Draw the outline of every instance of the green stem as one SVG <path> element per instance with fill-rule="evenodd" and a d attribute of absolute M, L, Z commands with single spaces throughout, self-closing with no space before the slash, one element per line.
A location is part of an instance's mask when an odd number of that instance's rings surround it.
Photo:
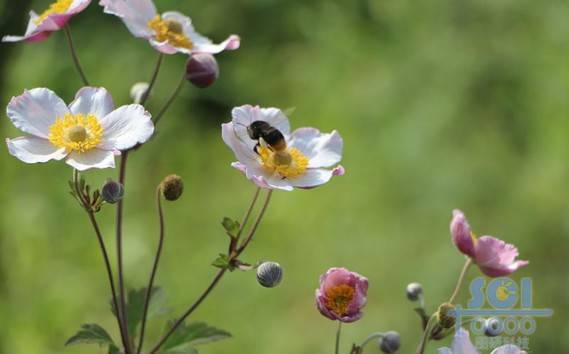
<path fill-rule="evenodd" d="M 64 30 L 69 48 L 75 66 L 85 86 L 89 86 L 89 83 L 83 70 L 78 57 L 72 38 L 70 26 L 71 25 L 67 24 L 64 26 Z"/>
<path fill-rule="evenodd" d="M 364 340 L 360 346 L 361 349 L 363 350 L 368 343 L 377 338 L 382 338 L 386 335 L 385 334 L 381 332 L 377 332 L 371 334 Z"/>
<path fill-rule="evenodd" d="M 448 303 L 453 304 L 457 297 L 459 293 L 465 278 L 467 272 L 472 263 L 472 262 L 471 258 L 467 258 L 467 259 L 459 276 L 457 283 L 453 292 L 451 296 L 448 301 Z"/>
<path fill-rule="evenodd" d="M 149 97 L 152 90 L 156 82 L 161 66 L 164 57 L 164 53 L 159 53 L 158 60 L 157 62 L 149 84 L 148 88 L 142 96 L 141 100 L 140 100 L 139 104 L 144 105 Z"/>
<path fill-rule="evenodd" d="M 335 347 L 335 354 L 339 354 L 340 339 L 341 335 L 342 322 L 340 321 L 338 321 L 338 325 L 336 334 Z"/>
<path fill-rule="evenodd" d="M 416 354 L 423 354 L 425 350 L 429 335 L 433 322 L 436 318 L 436 314 L 433 314 L 430 318 L 425 329 L 423 333 L 423 336 L 418 348 Z"/>
<path fill-rule="evenodd" d="M 186 72 L 184 71 L 182 76 L 176 87 L 170 96 L 167 100 L 165 104 L 159 112 L 154 118 L 154 124 L 157 125 L 160 119 L 161 119 L 175 99 L 178 95 L 181 89 L 183 84 L 185 81 Z"/>

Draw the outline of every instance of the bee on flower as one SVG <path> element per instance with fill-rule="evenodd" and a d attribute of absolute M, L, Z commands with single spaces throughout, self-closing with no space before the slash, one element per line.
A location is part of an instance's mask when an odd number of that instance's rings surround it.
<path fill-rule="evenodd" d="M 327 182 L 334 176 L 344 175 L 344 168 L 338 164 L 342 157 L 343 141 L 337 130 L 330 133 L 322 133 L 314 128 L 300 128 L 291 133 L 289 120 L 279 108 L 261 108 L 257 106 L 245 105 L 232 109 L 232 122 L 222 124 L 222 137 L 224 141 L 233 151 L 238 161 L 231 165 L 245 174 L 247 178 L 260 187 L 271 189 L 278 189 L 290 191 L 296 188 L 310 188 L 319 186 Z"/>
<path fill-rule="evenodd" d="M 21 41 L 32 42 L 37 42 L 47 39 L 52 32 L 57 31 L 64 27 L 73 16 L 81 12 L 90 4 L 91 0 L 57 0 L 51 4 L 48 8 L 39 15 L 35 11 L 30 11 L 30 19 L 26 30 L 24 36 L 13 36 L 11 35 L 2 37 L 2 42 L 17 42 Z"/>
<path fill-rule="evenodd" d="M 159 15 L 152 0 L 101 0 L 99 4 L 104 7 L 104 12 L 121 18 L 131 33 L 136 37 L 148 40 L 153 47 L 160 52 L 166 54 L 185 53 L 183 54 L 205 53 L 216 54 L 226 50 L 234 50 L 239 48 L 240 38 L 236 35 L 230 35 L 223 43 L 216 44 L 196 31 L 193 26 L 190 18 L 178 12 L 170 11 Z"/>
<path fill-rule="evenodd" d="M 149 113 L 139 104 L 125 105 L 115 109 L 111 95 L 104 88 L 84 87 L 78 91 L 74 101 L 68 106 L 52 91 L 46 88 L 36 88 L 24 91 L 22 95 L 12 98 L 7 107 L 7 115 L 14 125 L 27 135 L 6 140 L 10 154 L 27 163 L 34 163 L 65 159 L 66 163 L 81 171 L 93 168 L 111 168 L 115 166 L 115 156 L 120 155 L 122 150 L 126 150 L 147 141 L 154 132 L 154 126 Z"/>

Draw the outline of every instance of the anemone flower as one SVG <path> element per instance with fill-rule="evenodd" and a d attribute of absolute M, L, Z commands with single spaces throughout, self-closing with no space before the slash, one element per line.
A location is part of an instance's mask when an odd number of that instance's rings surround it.
<path fill-rule="evenodd" d="M 367 278 L 343 268 L 332 268 L 320 277 L 320 286 L 316 291 L 316 301 L 317 307 L 321 314 L 330 319 L 348 323 L 356 321 L 361 318 L 363 314 L 361 310 L 365 306 L 367 299 L 368 282 Z"/>

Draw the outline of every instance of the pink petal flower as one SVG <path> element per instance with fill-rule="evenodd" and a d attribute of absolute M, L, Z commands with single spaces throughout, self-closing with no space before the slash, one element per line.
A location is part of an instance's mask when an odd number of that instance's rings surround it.
<path fill-rule="evenodd" d="M 471 230 L 463 212 L 457 209 L 453 210 L 453 218 L 450 225 L 450 229 L 452 237 L 453 242 L 462 253 L 471 257 L 474 257 L 474 250 L 475 246 L 474 239 L 472 236 Z"/>
<path fill-rule="evenodd" d="M 344 268 L 332 268 L 320 277 L 320 286 L 316 291 L 316 305 L 321 314 L 332 320 L 338 320 L 342 322 L 353 322 L 361 318 L 363 314 L 361 310 L 365 305 L 367 300 L 368 280 L 364 277 L 355 272 L 351 272 Z"/>
<path fill-rule="evenodd" d="M 508 275 L 520 268 L 527 265 L 530 262 L 516 259 L 519 253 L 516 247 L 512 244 L 508 244 L 501 240 L 490 236 L 482 236 L 477 241 L 475 248 L 475 255 L 474 260 L 484 274 L 491 277 L 498 277 Z"/>

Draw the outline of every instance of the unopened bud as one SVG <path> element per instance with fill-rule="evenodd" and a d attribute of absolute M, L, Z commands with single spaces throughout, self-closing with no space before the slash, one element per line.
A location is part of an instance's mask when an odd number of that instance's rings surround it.
<path fill-rule="evenodd" d="M 161 190 L 163 195 L 166 200 L 173 201 L 177 200 L 181 196 L 183 192 L 184 184 L 183 186 L 183 181 L 181 177 L 177 175 L 168 175 L 161 183 Z"/>
<path fill-rule="evenodd" d="M 389 331 L 384 334 L 385 335 L 381 338 L 379 347 L 382 352 L 388 354 L 396 353 L 400 346 L 400 336 L 398 332 L 393 331 Z"/>
<path fill-rule="evenodd" d="M 491 317 L 491 318 L 486 319 L 484 323 L 484 332 L 486 336 L 493 337 L 497 336 L 501 334 L 503 330 L 501 322 L 496 318 Z"/>
<path fill-rule="evenodd" d="M 406 292 L 407 298 L 411 301 L 417 301 L 422 293 L 423 293 L 423 289 L 421 284 L 414 282 L 409 284 L 408 284 L 406 288 Z"/>
<path fill-rule="evenodd" d="M 278 263 L 274 262 L 263 262 L 257 269 L 257 282 L 264 287 L 271 288 L 277 286 L 281 282 L 283 275 L 283 269 Z"/>
<path fill-rule="evenodd" d="M 138 82 L 140 83 L 135 83 L 131 88 L 130 92 L 130 96 L 134 103 L 140 103 L 145 95 L 146 95 L 149 88 L 149 84 L 145 82 Z"/>
<path fill-rule="evenodd" d="M 213 55 L 206 53 L 196 53 L 191 56 L 187 62 L 186 69 L 186 79 L 199 88 L 206 88 L 213 84 L 217 79 L 219 75 L 219 67 L 217 62 Z"/>
<path fill-rule="evenodd" d="M 113 181 L 114 180 L 109 179 L 102 188 L 101 195 L 104 201 L 108 203 L 112 204 L 116 203 L 122 199 L 124 195 L 124 187 L 121 183 Z"/>
<path fill-rule="evenodd" d="M 446 329 L 452 328 L 454 326 L 455 322 L 455 317 L 454 312 L 455 306 L 449 303 L 444 303 L 440 305 L 438 310 L 437 315 L 438 322 L 440 326 Z"/>

